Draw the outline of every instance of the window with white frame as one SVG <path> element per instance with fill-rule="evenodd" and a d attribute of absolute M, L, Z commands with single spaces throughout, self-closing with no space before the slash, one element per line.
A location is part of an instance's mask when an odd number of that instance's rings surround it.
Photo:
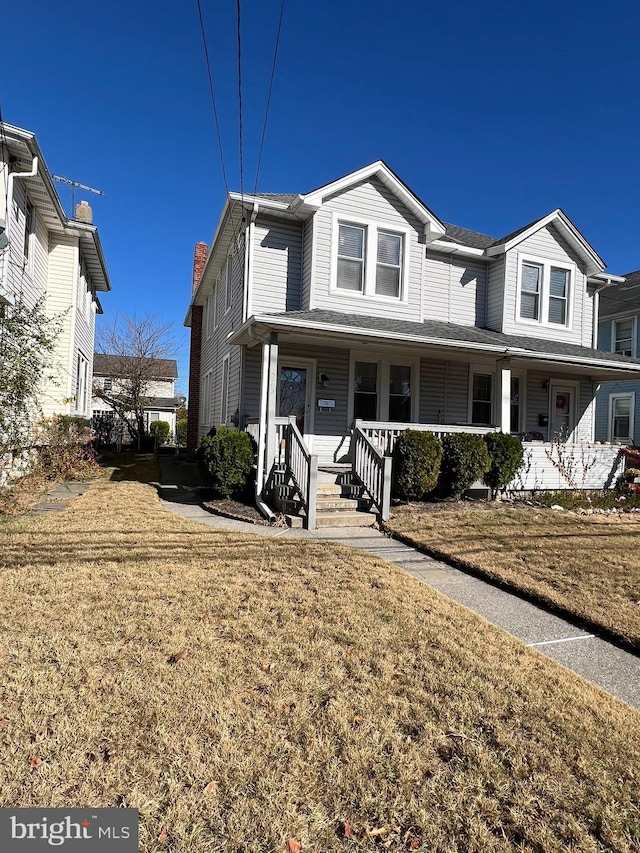
<path fill-rule="evenodd" d="M 521 416 L 522 407 L 521 404 L 521 382 L 520 377 L 511 375 L 510 384 L 510 432 L 515 433 L 520 432 Z"/>
<path fill-rule="evenodd" d="M 400 232 L 370 223 L 350 222 L 335 220 L 334 273 L 333 277 L 335 288 L 339 291 L 348 291 L 370 297 L 381 297 L 398 300 L 405 297 L 406 283 L 406 256 L 408 241 L 408 232 Z"/>
<path fill-rule="evenodd" d="M 200 412 L 201 423 L 204 425 L 210 425 L 212 420 L 211 403 L 211 370 L 202 377 L 201 381 Z"/>
<path fill-rule="evenodd" d="M 634 433 L 634 422 L 635 392 L 609 394 L 609 440 L 625 443 L 633 442 Z"/>
<path fill-rule="evenodd" d="M 631 317 L 612 321 L 612 352 L 622 355 L 635 357 L 635 340 L 636 336 L 635 325 L 635 318 Z"/>
<path fill-rule="evenodd" d="M 472 373 L 471 382 L 471 424 L 486 425 L 492 425 L 493 401 L 492 393 L 493 391 L 493 376 L 489 373 Z"/>
<path fill-rule="evenodd" d="M 518 320 L 553 326 L 569 326 L 571 315 L 571 298 L 575 267 L 573 265 L 553 262 L 521 255 L 519 270 Z"/>
<path fill-rule="evenodd" d="M 378 363 L 371 362 L 356 361 L 354 373 L 354 419 L 371 420 L 376 420 L 378 416 Z"/>
<path fill-rule="evenodd" d="M 228 354 L 223 358 L 222 373 L 221 407 L 221 424 L 227 424 L 228 415 L 229 378 L 229 356 Z"/>
<path fill-rule="evenodd" d="M 225 313 L 231 309 L 232 301 L 233 270 L 233 256 L 229 256 L 225 270 Z"/>

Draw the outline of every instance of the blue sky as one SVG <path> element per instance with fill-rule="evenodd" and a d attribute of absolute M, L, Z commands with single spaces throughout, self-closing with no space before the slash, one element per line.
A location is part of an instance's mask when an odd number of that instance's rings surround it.
<path fill-rule="evenodd" d="M 499 237 L 561 206 L 616 274 L 640 268 L 640 64 L 637 57 L 640 4 L 581 2 L 394 2 L 371 0 L 286 0 L 277 71 L 258 189 L 302 193 L 377 159 L 384 159 L 441 219 Z M 162 323 L 174 323 L 180 342 L 181 390 L 187 391 L 188 331 L 181 326 L 189 301 L 194 242 L 211 238 L 225 199 L 195 0 L 112 0 L 108 3 L 69 2 L 63 5 L 33 0 L 26 11 L 5 20 L 0 57 L 0 100 L 4 120 L 35 132 L 50 170 L 105 191 L 103 198 L 88 195 L 100 231 L 114 292 L 102 299 L 107 322 L 119 313 L 154 313 Z M 244 190 L 253 189 L 280 0 L 242 0 Z M 201 0 L 209 43 L 229 187 L 239 189 L 236 11 L 234 0 Z M 67 188 L 59 188 L 67 211 L 71 203 Z"/>

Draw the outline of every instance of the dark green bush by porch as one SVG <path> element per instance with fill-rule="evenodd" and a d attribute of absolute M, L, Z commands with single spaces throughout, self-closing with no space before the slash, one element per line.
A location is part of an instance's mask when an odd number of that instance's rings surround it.
<path fill-rule="evenodd" d="M 240 495 L 246 487 L 254 460 L 254 456 L 249 435 L 245 432 L 221 426 L 213 436 L 205 436 L 201 440 L 196 454 L 202 471 L 210 481 L 212 489 L 217 496 L 226 498 Z"/>
<path fill-rule="evenodd" d="M 176 423 L 176 444 L 180 447 L 186 446 L 187 434 L 187 423 L 188 423 L 186 418 L 179 418 Z"/>
<path fill-rule="evenodd" d="M 523 449 L 521 440 L 516 436 L 499 432 L 492 432 L 486 434 L 483 438 L 490 458 L 491 466 L 489 470 L 483 477 L 484 484 L 490 487 L 492 494 L 492 499 L 496 498 L 497 492 L 511 482 L 523 464 Z"/>
<path fill-rule="evenodd" d="M 150 423 L 149 430 L 152 436 L 157 439 L 159 445 L 165 444 L 168 441 L 170 432 L 170 425 L 168 422 L 161 420 Z"/>
<path fill-rule="evenodd" d="M 470 488 L 473 483 L 480 479 L 489 471 L 491 464 L 486 445 L 482 436 L 463 433 L 456 433 L 443 436 L 443 450 L 440 477 L 438 481 L 438 492 L 443 497 L 449 497 L 460 498 L 466 490 Z"/>
<path fill-rule="evenodd" d="M 392 485 L 393 496 L 405 500 L 419 500 L 428 492 L 433 490 L 437 483 L 442 455 L 442 441 L 431 432 L 407 429 L 397 437 L 393 450 Z"/>

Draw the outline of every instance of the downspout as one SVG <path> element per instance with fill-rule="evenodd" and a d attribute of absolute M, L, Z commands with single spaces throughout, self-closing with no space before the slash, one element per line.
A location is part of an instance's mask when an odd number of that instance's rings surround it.
<path fill-rule="evenodd" d="M 38 172 L 38 157 L 34 156 L 32 163 L 31 171 L 19 173 L 17 172 L 10 172 L 8 177 L 7 192 L 6 229 L 6 233 L 9 240 L 9 246 L 7 256 L 3 272 L 3 290 L 6 294 L 8 290 L 8 262 L 11 251 L 10 232 L 13 202 L 14 182 L 15 178 L 24 178 L 35 177 Z"/>
<path fill-rule="evenodd" d="M 245 271 L 246 269 L 245 282 L 244 304 L 243 308 L 244 312 L 243 322 L 247 320 L 250 315 L 252 307 L 252 271 L 253 249 L 253 240 L 254 224 L 259 211 L 259 207 L 258 203 L 254 203 L 253 208 L 245 234 Z"/>
<path fill-rule="evenodd" d="M 270 340 L 257 334 L 252 324 L 247 330 L 251 338 L 262 343 L 261 389 L 260 394 L 260 407 L 257 466 L 255 489 L 255 503 L 260 512 L 270 521 L 275 521 L 275 516 L 271 509 L 267 506 L 262 497 L 266 433 L 267 380 L 269 371 L 270 349 Z"/>

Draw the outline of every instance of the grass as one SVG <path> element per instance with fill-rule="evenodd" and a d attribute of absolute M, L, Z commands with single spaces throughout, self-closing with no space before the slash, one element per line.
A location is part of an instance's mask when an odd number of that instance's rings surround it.
<path fill-rule="evenodd" d="M 274 540 L 215 531 L 168 514 L 149 485 L 101 480 L 59 515 L 2 522 L 0 569 L 0 806 L 133 806 L 141 810 L 140 851 L 260 851 L 337 851 L 417 850 L 430 853 L 514 851 L 637 851 L 640 847 L 640 715 L 390 565 L 360 552 L 319 542 Z"/>
<path fill-rule="evenodd" d="M 640 521 L 636 514 L 617 516 L 578 516 L 555 511 L 518 506 L 487 506 L 461 503 L 454 505 L 413 504 L 395 509 L 387 526 L 389 530 L 435 555 L 454 560 L 537 598 L 604 629 L 640 650 Z"/>

